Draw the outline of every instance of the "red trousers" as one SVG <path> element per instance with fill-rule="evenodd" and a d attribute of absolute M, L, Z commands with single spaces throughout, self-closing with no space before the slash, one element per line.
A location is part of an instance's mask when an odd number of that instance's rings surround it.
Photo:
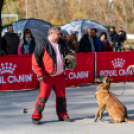
<path fill-rule="evenodd" d="M 33 119 L 41 119 L 42 117 L 42 113 L 45 106 L 45 104 L 47 100 L 50 95 L 52 87 L 54 87 L 54 89 L 56 96 L 56 111 L 59 118 L 63 119 L 67 117 L 68 116 L 67 113 L 66 106 L 65 89 L 65 78 L 63 73 L 60 75 L 52 77 L 48 75 L 45 76 L 44 81 L 41 81 L 40 84 L 40 92 L 38 96 L 36 101 L 35 106 L 34 112 L 32 116 Z"/>

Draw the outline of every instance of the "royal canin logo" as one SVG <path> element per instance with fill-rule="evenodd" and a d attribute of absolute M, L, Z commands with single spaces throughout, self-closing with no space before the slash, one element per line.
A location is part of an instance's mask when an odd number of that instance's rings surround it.
<path fill-rule="evenodd" d="M 11 63 L 6 63 L 8 62 L 4 63 L 1 63 L 0 74 L 2 75 L 6 73 L 8 73 L 13 74 L 13 73 L 15 70 L 17 66 L 18 65 Z"/>
<path fill-rule="evenodd" d="M 112 64 L 114 68 L 114 69 L 119 67 L 122 68 L 123 68 L 124 64 L 125 64 L 125 60 L 121 58 L 117 58 L 113 60 L 112 59 Z"/>
<path fill-rule="evenodd" d="M 32 75 L 32 73 L 28 74 L 18 74 L 16 75 L 14 71 L 16 70 L 17 66 L 18 65 L 8 62 L 10 63 L 6 62 L 5 63 L 1 63 L 0 66 L 0 75 L 1 75 L 3 76 L 0 76 L 0 84 L 13 83 L 17 83 L 28 82 L 32 82 L 33 73 Z M 7 73 L 12 75 L 5 76 L 4 74 L 6 74 Z"/>
<path fill-rule="evenodd" d="M 89 78 L 90 71 L 80 71 L 78 72 L 71 72 L 68 74 L 68 78 L 71 80 L 76 79 L 85 79 Z M 64 71 L 65 75 L 67 74 L 65 73 Z M 67 78 L 66 77 L 66 79 L 67 79 Z"/>

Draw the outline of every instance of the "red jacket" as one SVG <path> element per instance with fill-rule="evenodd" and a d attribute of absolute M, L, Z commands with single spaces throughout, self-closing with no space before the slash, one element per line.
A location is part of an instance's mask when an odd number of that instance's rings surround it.
<path fill-rule="evenodd" d="M 110 41 L 106 40 L 106 51 L 103 45 L 101 43 L 102 49 L 101 47 L 101 52 L 108 52 L 112 51 L 112 47 L 109 42 Z"/>
<path fill-rule="evenodd" d="M 57 70 L 57 63 L 56 56 L 55 52 L 47 38 L 43 40 L 39 41 L 35 48 L 34 53 L 32 55 L 32 66 L 34 71 L 37 75 L 37 77 L 42 76 L 46 74 L 55 74 Z M 67 48 L 62 40 L 61 39 L 58 43 L 59 47 L 59 49 L 61 53 L 65 58 L 65 53 L 67 50 Z"/>

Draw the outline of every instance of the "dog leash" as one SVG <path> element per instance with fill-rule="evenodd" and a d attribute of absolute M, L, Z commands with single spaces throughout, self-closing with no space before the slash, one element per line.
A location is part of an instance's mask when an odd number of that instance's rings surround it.
<path fill-rule="evenodd" d="M 127 80 L 128 72 L 127 73 L 125 80 L 124 88 L 121 94 L 119 95 L 117 95 L 111 92 L 114 96 L 122 96 L 124 93 L 126 89 L 126 84 Z M 133 77 L 134 77 L 133 68 L 131 67 Z"/>

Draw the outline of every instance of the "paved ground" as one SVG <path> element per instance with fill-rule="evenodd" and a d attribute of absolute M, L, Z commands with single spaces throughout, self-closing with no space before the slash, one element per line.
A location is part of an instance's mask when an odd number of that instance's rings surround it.
<path fill-rule="evenodd" d="M 90 85 L 86 86 L 76 87 L 67 88 L 66 92 L 67 92 L 68 111 L 70 116 L 74 121 L 70 123 L 66 122 L 59 122 L 55 113 L 55 96 L 53 90 L 50 97 L 46 105 L 45 109 L 43 113 L 43 117 L 39 126 L 33 125 L 31 122 L 31 117 L 33 110 L 36 97 L 39 91 L 38 89 L 30 91 L 12 92 L 4 93 L 0 93 L 0 134 L 134 134 L 134 123 L 128 123 L 124 122 L 120 124 L 108 124 L 108 121 L 111 120 L 106 111 L 102 120 L 95 123 L 94 122 L 94 115 L 96 110 L 98 106 L 94 97 L 97 85 Z M 122 103 L 124 103 L 127 108 L 129 117 L 134 120 L 134 83 L 127 83 L 126 88 L 127 88 L 123 96 L 118 97 Z M 111 91 L 119 95 L 124 87 L 124 83 L 118 83 L 120 84 L 115 84 L 111 86 Z M 27 114 L 23 114 L 23 109 L 25 108 L 29 109 Z"/>

